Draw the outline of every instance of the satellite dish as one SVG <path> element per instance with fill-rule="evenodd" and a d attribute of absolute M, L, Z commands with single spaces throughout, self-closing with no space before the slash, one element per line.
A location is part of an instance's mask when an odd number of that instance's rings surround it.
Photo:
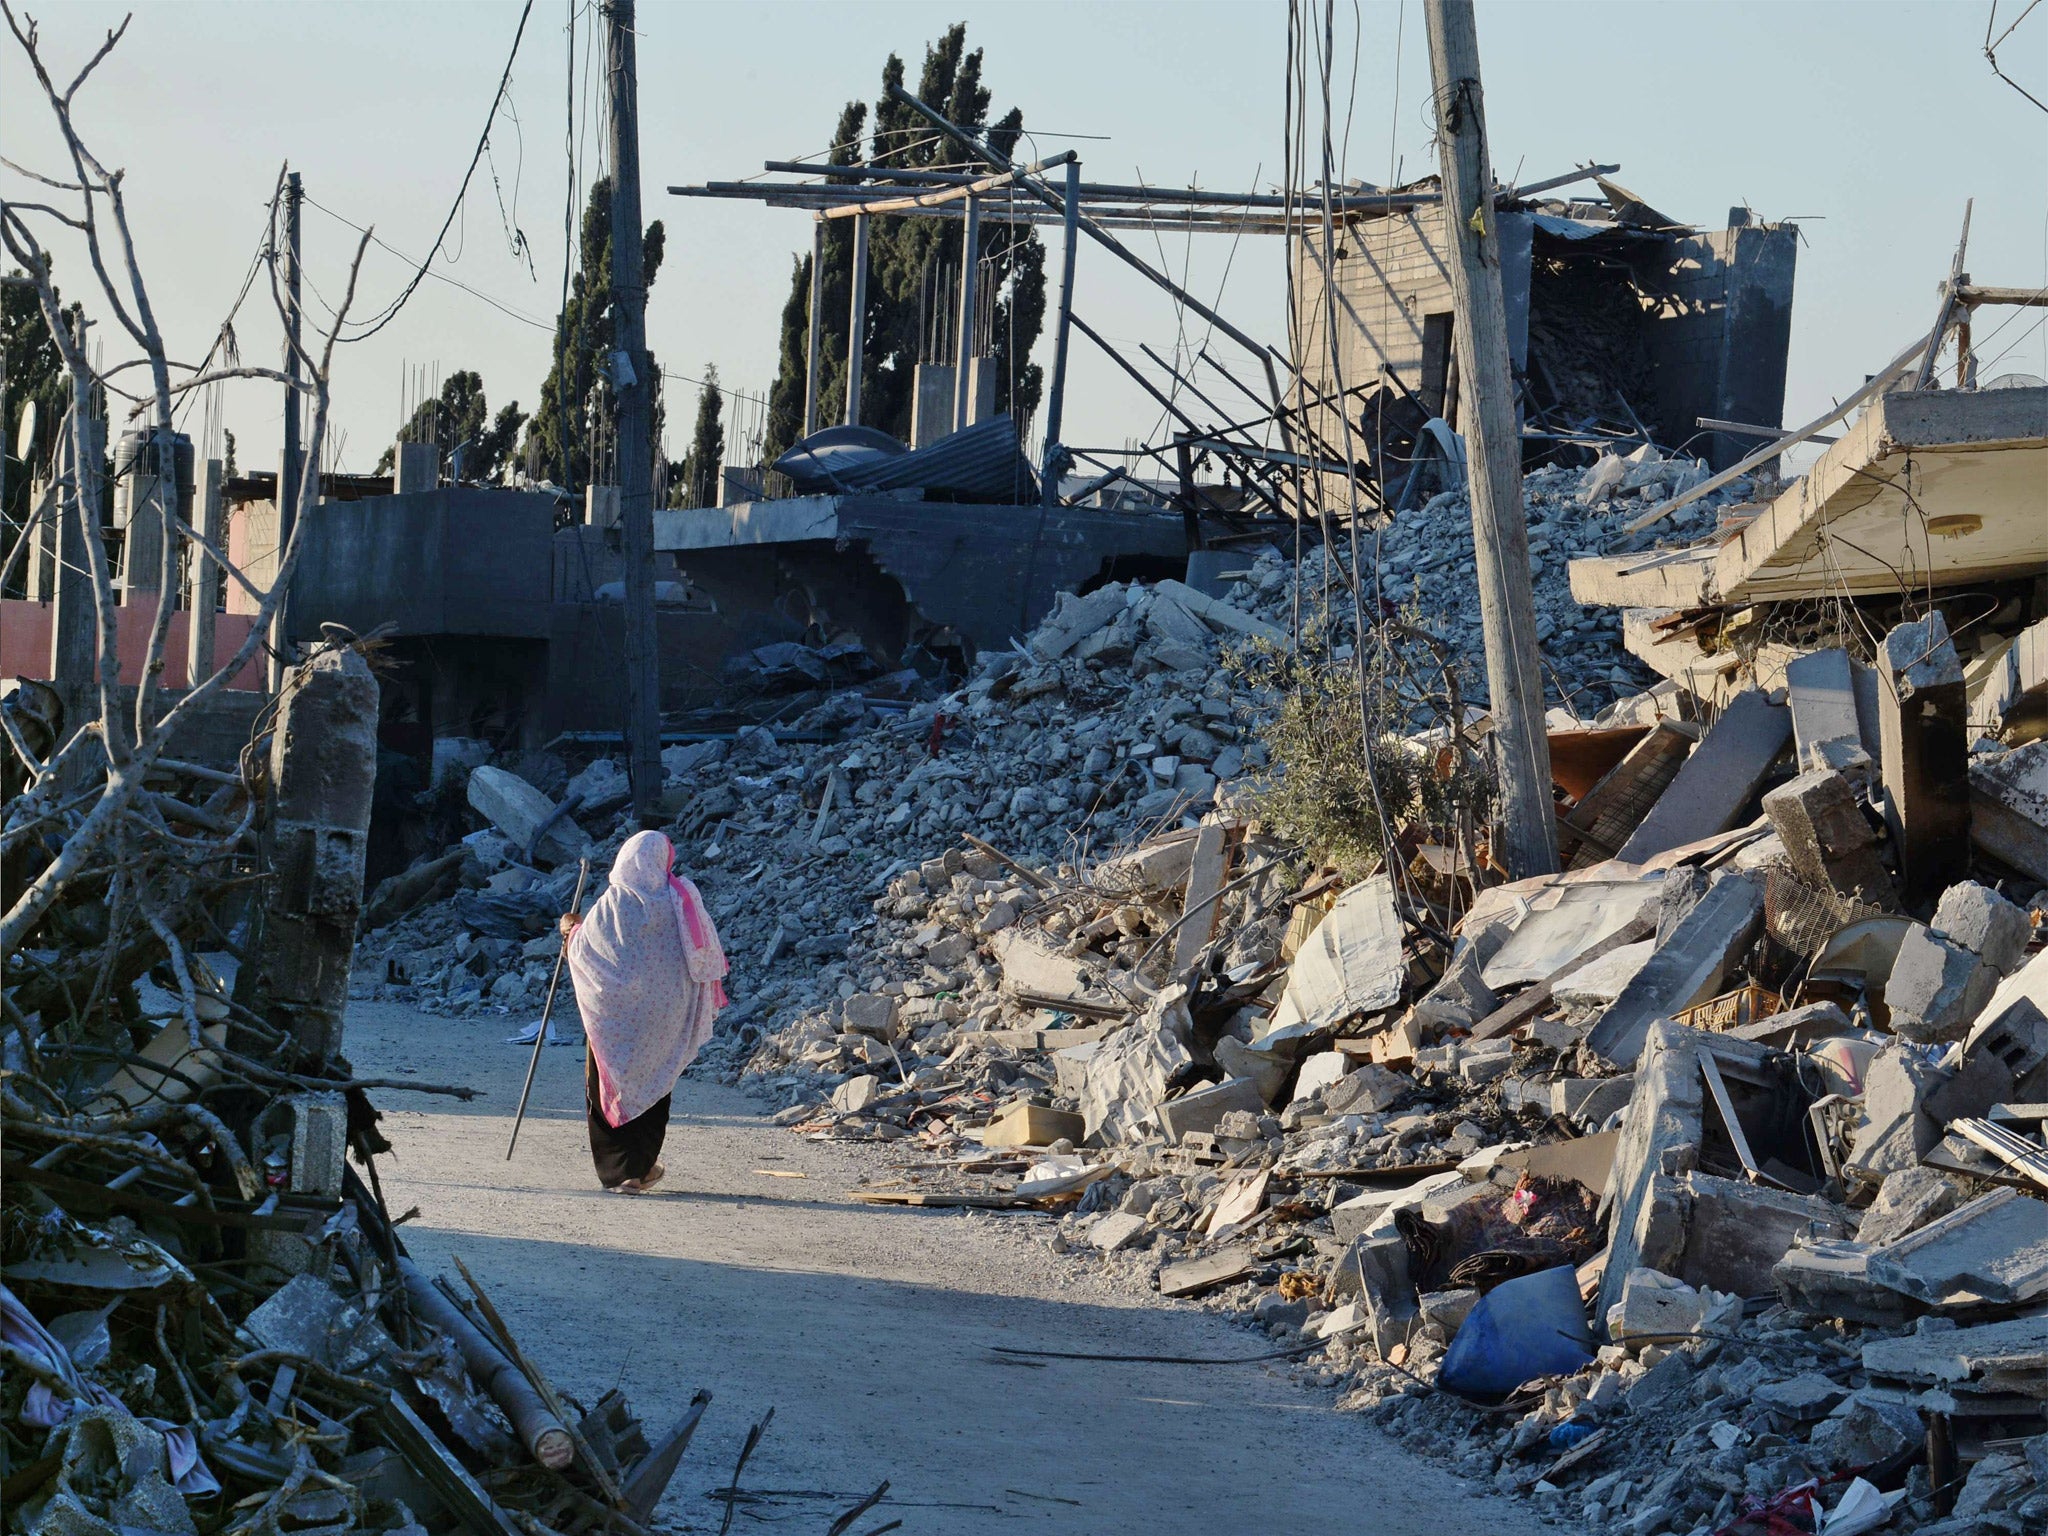
<path fill-rule="evenodd" d="M 2034 375 L 2020 372 L 2013 372 L 1998 376 L 1979 386 L 1983 390 L 2031 388 L 2041 388 L 2048 385 L 2048 381 Z"/>
<path fill-rule="evenodd" d="M 19 419 L 14 457 L 24 462 L 28 461 L 34 443 L 38 422 L 38 402 L 31 400 L 24 403 Z"/>

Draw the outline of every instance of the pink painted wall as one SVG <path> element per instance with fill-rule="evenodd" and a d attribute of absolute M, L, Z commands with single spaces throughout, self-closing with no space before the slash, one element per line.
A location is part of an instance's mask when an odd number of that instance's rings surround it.
<path fill-rule="evenodd" d="M 0 676 L 47 678 L 53 605 L 35 600 L 0 599 Z M 143 656 L 155 615 L 154 603 L 120 607 L 117 612 L 117 636 L 121 661 L 121 682 L 130 686 L 139 682 Z M 181 609 L 172 615 L 166 644 L 162 686 L 180 690 L 190 685 L 186 675 L 186 651 L 189 614 Z M 253 627 L 252 616 L 223 612 L 215 614 L 216 658 L 221 664 L 229 660 Z M 259 692 L 263 685 L 262 655 L 261 650 L 226 686 Z"/>

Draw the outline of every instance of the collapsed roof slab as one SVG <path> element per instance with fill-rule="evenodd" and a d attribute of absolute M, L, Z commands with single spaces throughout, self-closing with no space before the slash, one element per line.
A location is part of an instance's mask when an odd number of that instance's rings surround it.
<path fill-rule="evenodd" d="M 905 599 L 929 622 L 950 625 L 980 649 L 1002 646 L 1029 632 L 1051 609 L 1060 591 L 1075 591 L 1103 576 L 1163 575 L 1185 562 L 1187 547 L 1183 517 L 1080 508 L 931 502 L 878 494 L 809 496 L 742 503 L 727 508 L 654 511 L 654 540 L 656 551 L 672 551 L 687 566 L 689 552 L 815 544 L 841 549 L 859 545 L 902 589 Z"/>
<path fill-rule="evenodd" d="M 1801 478 L 1717 547 L 1578 560 L 1569 566 L 1573 593 L 1580 602 L 1636 607 L 1687 608 L 1828 595 L 1877 595 L 2048 573 L 2048 386 L 1993 390 L 1900 392 L 1881 397 Z"/>

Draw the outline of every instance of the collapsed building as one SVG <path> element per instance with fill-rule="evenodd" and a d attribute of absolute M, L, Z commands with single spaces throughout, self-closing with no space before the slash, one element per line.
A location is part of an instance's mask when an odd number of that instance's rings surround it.
<path fill-rule="evenodd" d="M 1935 329 L 1832 414 L 1852 419 L 1803 478 L 1785 485 L 1772 461 L 1829 423 L 1772 434 L 1721 470 L 1626 439 L 1529 471 L 1524 496 L 1569 559 L 1541 562 L 1539 611 L 1633 652 L 1593 711 L 1569 689 L 1548 724 L 1564 871 L 1511 881 L 1485 854 L 1469 794 L 1489 725 L 1454 689 L 1402 693 L 1366 747 L 1391 796 L 1364 868 L 1325 861 L 1290 816 L 1290 782 L 1320 773 L 1269 656 L 1373 657 L 1369 675 L 1406 676 L 1397 651 L 1445 642 L 1342 595 L 1367 576 L 1436 611 L 1470 576 L 1442 544 L 1464 498 L 1444 489 L 1384 520 L 1378 571 L 1348 571 L 1339 546 L 1259 550 L 1216 584 L 1135 580 L 1064 598 L 1021 646 L 977 659 L 962 686 L 889 716 L 821 708 L 788 729 L 669 749 L 670 834 L 736 952 L 760 956 L 705 1064 L 756 1086 L 795 1134 L 873 1144 L 862 1200 L 1029 1224 L 1049 1247 L 1132 1287 L 1238 1315 L 1271 1335 L 1302 1381 L 1567 1525 L 1667 1535 L 1817 1529 L 2026 1533 L 2048 1515 L 2048 950 L 2048 678 L 2041 671 L 2048 385 L 1976 388 L 1966 343 L 1951 388 L 1930 388 L 1955 315 L 1947 299 Z M 433 1010 L 488 1016 L 532 1007 L 579 857 L 602 863 L 627 832 L 623 770 L 603 759 L 476 768 L 466 788 L 479 830 L 380 893 L 369 940 L 391 993 Z M 1602 601 L 1661 604 L 1621 623 Z"/>
<path fill-rule="evenodd" d="M 1508 344 L 1523 427 L 1524 461 L 1580 463 L 1615 441 L 1653 442 L 1722 468 L 1744 456 L 1758 430 L 1774 430 L 1782 414 L 1798 238 L 1795 225 L 1759 222 L 1745 207 L 1730 210 L 1726 229 L 1701 231 L 1657 212 L 1608 176 L 1609 166 L 1587 171 L 1601 198 L 1581 201 L 1511 188 L 1495 199 Z M 1413 459 L 1443 448 L 1425 429 L 1435 419 L 1456 433 L 1460 419 L 1455 325 L 1441 202 L 1405 187 L 1376 199 L 1364 188 L 1338 219 L 1329 242 L 1313 222 L 1298 232 L 1290 252 L 1305 382 L 1328 401 L 1342 400 L 1386 490 L 1399 499 Z M 1329 441 L 1342 435 L 1327 419 L 1319 431 Z"/>

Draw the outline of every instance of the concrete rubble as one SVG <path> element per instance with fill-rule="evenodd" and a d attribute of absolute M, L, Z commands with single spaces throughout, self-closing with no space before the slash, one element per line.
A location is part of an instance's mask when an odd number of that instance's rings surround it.
<path fill-rule="evenodd" d="M 2026 744 L 1987 734 L 1944 784 L 1940 717 L 1954 687 L 1938 622 L 1902 622 L 1882 648 L 1920 716 L 1870 729 L 1853 658 L 1815 649 L 1788 677 L 1713 700 L 1646 679 L 1611 619 L 1570 599 L 1559 556 L 1610 542 L 1633 508 L 1588 494 L 1594 472 L 1545 468 L 1528 477 L 1539 617 L 1557 691 L 1554 762 L 1596 754 L 1574 789 L 1558 769 L 1561 826 L 1589 836 L 1565 873 L 1511 882 L 1442 833 L 1421 803 L 1399 808 L 1401 862 L 1340 869 L 1276 832 L 1266 798 L 1288 770 L 1256 657 L 1292 639 L 1341 668 L 1361 642 L 1324 554 L 1257 553 L 1214 596 L 1178 582 L 1110 583 L 1062 601 L 1027 641 L 983 656 L 952 693 L 848 721 L 822 744 L 759 728 L 664 753 L 678 858 L 706 890 L 735 962 L 734 1003 L 703 1060 L 759 1092 L 794 1134 L 873 1144 L 861 1200 L 968 1208 L 945 1220 L 1019 1222 L 1072 1262 L 1272 1334 L 1301 1381 L 1569 1528 L 1687 1536 L 1733 1529 L 1816 1477 L 1824 1504 L 1871 1499 L 1895 1531 L 2037 1531 L 2048 1514 L 2048 1231 L 2048 1037 L 2044 875 L 1992 849 L 2027 846 Z M 502 1018 L 536 1012 L 576 864 L 535 832 L 587 837 L 599 869 L 629 829 L 617 812 L 567 805 L 567 762 L 505 760 L 545 804 L 510 818 L 469 797 L 492 825 L 465 838 L 458 884 L 365 936 L 375 986 L 431 1010 Z M 1385 603 L 1421 614 L 1454 656 L 1478 651 L 1465 503 L 1453 494 L 1400 514 L 1377 578 Z M 1536 1303 L 1484 1298 L 1527 1280 L 1587 1344 L 1566 1361 L 1515 1334 Z M 1390 726 L 1419 761 L 1456 739 L 1440 708 L 1411 700 Z M 1953 825 L 1959 785 L 2006 808 L 1994 846 Z M 1451 1382 L 1510 1381 L 1478 1399 L 1439 1378 L 1457 1348 Z"/>
<path fill-rule="evenodd" d="M 173 857 L 137 842 L 123 872 L 156 903 L 144 922 L 105 875 L 58 883 L 48 914 L 5 959 L 6 1040 L 0 1118 L 4 1123 L 4 1283 L 0 1283 L 0 1455 L 7 1531 L 28 1536 L 195 1535 L 247 1531 L 499 1536 L 645 1531 L 710 1398 L 701 1392 L 665 1435 L 643 1427 L 618 1389 L 587 1405 L 568 1399 L 535 1366 L 473 1276 L 430 1278 L 414 1264 L 378 1183 L 379 1112 L 344 1054 L 347 1000 L 360 995 L 357 939 L 372 808 L 380 682 L 359 646 L 335 639 L 292 667 L 234 772 L 181 762 L 149 766 L 146 800 L 190 830 Z M 35 846 L 9 842 L 8 882 L 55 870 L 89 795 L 45 820 Z M 496 819 L 537 798 L 542 814 L 522 835 L 545 848 L 549 802 L 523 781 L 481 766 L 469 782 L 478 807 Z M 418 1091 L 470 1099 L 473 1086 L 418 1084 Z M 585 837 L 571 821 L 564 852 Z M 494 774 L 519 788 L 494 795 Z"/>

